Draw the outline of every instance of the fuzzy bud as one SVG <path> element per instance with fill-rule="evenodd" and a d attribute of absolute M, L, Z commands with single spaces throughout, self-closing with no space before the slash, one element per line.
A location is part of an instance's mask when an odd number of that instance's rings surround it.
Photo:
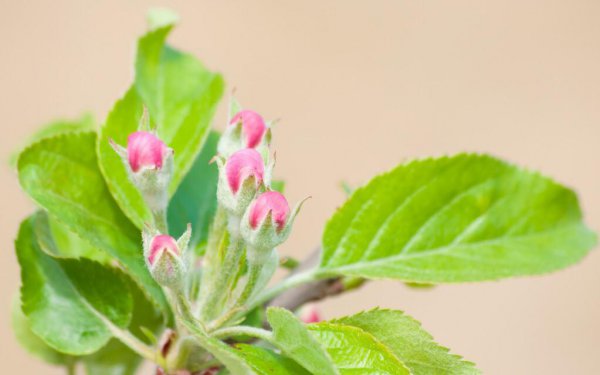
<path fill-rule="evenodd" d="M 299 316 L 300 320 L 306 324 L 316 323 L 321 322 L 322 318 L 315 304 L 310 303 L 305 305 L 300 309 Z"/>
<path fill-rule="evenodd" d="M 261 194 L 249 205 L 242 219 L 240 227 L 242 236 L 248 245 L 248 258 L 249 262 L 254 262 L 263 263 L 270 250 L 282 243 L 286 240 L 290 233 L 293 222 L 300 209 L 303 202 L 300 202 L 291 212 L 287 201 L 283 195 L 275 191 L 269 191 Z"/>
<path fill-rule="evenodd" d="M 153 211 L 160 211 L 165 210 L 168 202 L 168 197 L 167 193 L 169 184 L 173 173 L 173 150 L 166 146 L 166 144 L 151 132 L 145 131 L 138 131 L 129 135 L 126 149 L 111 140 L 111 145 L 116 152 L 120 155 L 126 167 L 130 179 L 138 189 L 149 207 Z"/>
<path fill-rule="evenodd" d="M 223 166 L 223 159 L 217 159 L 220 172 L 217 195 L 219 201 L 228 212 L 236 216 L 241 216 L 248 205 L 255 195 L 257 191 L 263 187 L 265 174 L 265 169 L 262 157 L 256 150 L 250 149 L 243 149 L 232 154 L 227 160 Z"/>
<path fill-rule="evenodd" d="M 182 258 L 183 253 L 187 247 L 191 234 L 190 225 L 186 231 L 177 242 L 173 237 L 163 234 L 156 234 L 152 235 L 146 228 L 143 232 L 144 254 L 147 266 L 155 280 L 161 285 L 175 288 L 180 286 L 186 268 Z"/>
<path fill-rule="evenodd" d="M 263 154 L 268 154 L 268 146 L 270 135 L 270 131 L 261 115 L 256 112 L 249 110 L 241 110 L 232 117 L 219 143 L 218 150 L 221 155 L 227 157 L 238 150 L 246 148 L 257 149 Z"/>

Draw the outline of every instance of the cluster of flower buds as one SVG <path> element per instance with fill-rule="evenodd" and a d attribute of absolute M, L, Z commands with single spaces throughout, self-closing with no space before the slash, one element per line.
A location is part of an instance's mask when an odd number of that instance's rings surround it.
<path fill-rule="evenodd" d="M 232 229 L 239 232 L 247 245 L 249 262 L 262 263 L 273 248 L 285 241 L 290 233 L 292 224 L 299 210 L 300 204 L 291 212 L 286 198 L 279 192 L 271 191 L 270 183 L 273 164 L 266 165 L 269 149 L 270 131 L 262 118 L 258 113 L 248 110 L 242 110 L 234 115 L 220 141 L 217 160 L 219 171 L 218 199 L 220 204 L 229 214 L 229 220 L 240 227 Z"/>
<path fill-rule="evenodd" d="M 181 285 L 183 275 L 185 274 L 186 267 L 183 261 L 183 255 L 188 245 L 191 235 L 191 228 L 189 224 L 187 229 L 178 240 L 166 234 L 161 234 L 149 228 L 145 228 L 142 233 L 144 257 L 146 261 L 146 264 L 153 277 L 160 285 L 175 288 Z"/>
<path fill-rule="evenodd" d="M 168 188 L 173 172 L 173 150 L 168 147 L 154 132 L 146 131 L 138 131 L 129 135 L 126 148 L 116 144 L 112 139 L 110 143 L 113 148 L 121 157 L 125 165 L 130 179 L 138 189 L 150 209 L 155 212 L 165 211 L 168 201 Z"/>

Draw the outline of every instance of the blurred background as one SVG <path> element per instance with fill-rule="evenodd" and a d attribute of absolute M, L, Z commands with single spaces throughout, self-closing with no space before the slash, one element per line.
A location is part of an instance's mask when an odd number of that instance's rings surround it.
<path fill-rule="evenodd" d="M 488 152 L 549 175 L 578 191 L 588 224 L 598 232 L 600 222 L 600 2 L 591 0 L 420 1 L 350 1 L 346 0 L 262 1 L 56 1 L 4 1 L 0 18 L 0 73 L 2 213 L 0 219 L 0 359 L 2 374 L 61 374 L 62 370 L 46 366 L 19 349 L 10 328 L 9 304 L 20 283 L 13 242 L 19 223 L 34 207 L 20 190 L 15 174 L 6 164 L 8 157 L 38 126 L 57 117 L 75 117 L 90 109 L 100 122 L 131 82 L 136 38 L 145 31 L 145 10 L 154 5 L 168 6 L 180 14 L 182 21 L 172 36 L 171 43 L 198 56 L 208 66 L 221 72 L 244 106 L 257 110 L 269 118 L 281 118 L 274 132 L 278 161 L 276 175 L 285 179 L 291 202 L 312 195 L 283 251 L 300 257 L 318 245 L 323 224 L 345 197 L 338 185 L 344 180 L 355 186 L 409 158 L 469 151 Z M 486 374 L 600 374 L 600 252 L 594 251 L 579 265 L 551 275 L 489 283 L 443 286 L 428 290 L 412 290 L 397 282 L 373 282 L 359 291 L 319 304 L 326 319 L 376 306 L 402 309 L 421 321 L 439 342 L 478 364 Z M 226 117 L 223 104 L 214 123 L 222 128 Z"/>

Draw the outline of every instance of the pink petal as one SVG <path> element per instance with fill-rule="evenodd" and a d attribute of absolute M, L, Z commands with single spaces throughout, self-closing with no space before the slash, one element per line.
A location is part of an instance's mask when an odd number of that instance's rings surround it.
<path fill-rule="evenodd" d="M 281 193 L 273 191 L 269 191 L 262 194 L 253 202 L 249 216 L 250 226 L 254 229 L 256 229 L 258 225 L 262 223 L 270 211 L 272 214 L 272 218 L 276 225 L 278 230 L 282 230 L 285 225 L 290 212 L 289 206 L 287 201 Z"/>
<path fill-rule="evenodd" d="M 251 148 L 255 148 L 260 142 L 266 131 L 266 126 L 262 117 L 256 112 L 249 110 L 242 110 L 233 117 L 230 123 L 232 125 L 241 122 L 242 124 L 242 131 L 246 139 L 246 147 Z"/>
<path fill-rule="evenodd" d="M 162 167 L 164 159 L 168 152 L 168 147 L 160 139 L 150 132 L 140 131 L 129 134 L 127 146 L 128 159 L 131 169 L 136 172 L 143 167 L 149 167 L 159 169 Z"/>
<path fill-rule="evenodd" d="M 152 265 L 161 252 L 169 250 L 175 254 L 179 255 L 179 250 L 177 246 L 175 239 L 168 235 L 156 235 L 152 240 L 150 246 L 150 253 L 148 257 L 148 262 Z"/>
<path fill-rule="evenodd" d="M 225 171 L 228 183 L 234 194 L 237 193 L 243 181 L 250 176 L 254 177 L 257 185 L 263 181 L 264 173 L 264 164 L 261 156 L 255 149 L 244 149 L 238 151 L 231 155 L 226 164 Z"/>

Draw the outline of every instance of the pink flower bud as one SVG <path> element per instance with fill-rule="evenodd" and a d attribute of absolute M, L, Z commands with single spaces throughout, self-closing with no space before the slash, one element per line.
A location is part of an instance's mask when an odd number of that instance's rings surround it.
<path fill-rule="evenodd" d="M 250 110 L 242 110 L 235 115 L 231 120 L 230 125 L 234 125 L 241 122 L 242 128 L 242 133 L 244 134 L 247 148 L 255 148 L 261 141 L 265 133 L 267 128 L 263 119 L 258 113 Z"/>
<path fill-rule="evenodd" d="M 138 131 L 129 135 L 127 147 L 127 155 L 130 168 L 133 172 L 137 172 L 143 167 L 147 167 L 157 169 L 161 169 L 165 159 L 170 149 L 156 136 L 150 132 L 142 131 Z"/>
<path fill-rule="evenodd" d="M 240 188 L 240 185 L 249 177 L 254 177 L 255 183 L 257 188 L 263 181 L 264 173 L 264 164 L 261 155 L 253 149 L 244 149 L 234 153 L 227 161 L 225 167 L 225 172 L 228 184 L 232 192 L 236 194 Z"/>
<path fill-rule="evenodd" d="M 290 213 L 290 209 L 287 201 L 281 193 L 274 191 L 270 191 L 262 194 L 255 200 L 250 208 L 249 217 L 249 224 L 252 229 L 256 229 L 266 218 L 269 212 L 271 212 L 271 216 L 276 226 L 278 231 L 281 231 L 285 226 Z"/>
<path fill-rule="evenodd" d="M 163 252 L 168 251 L 174 255 L 179 256 L 180 252 L 176 242 L 174 238 L 168 235 L 156 235 L 151 241 L 150 246 L 150 250 L 148 256 L 148 261 L 151 266 L 153 266 L 156 260 Z"/>
<path fill-rule="evenodd" d="M 322 319 L 320 315 L 318 310 L 314 304 L 306 304 L 301 310 L 299 314 L 299 318 L 305 323 L 307 324 L 320 322 Z"/>

